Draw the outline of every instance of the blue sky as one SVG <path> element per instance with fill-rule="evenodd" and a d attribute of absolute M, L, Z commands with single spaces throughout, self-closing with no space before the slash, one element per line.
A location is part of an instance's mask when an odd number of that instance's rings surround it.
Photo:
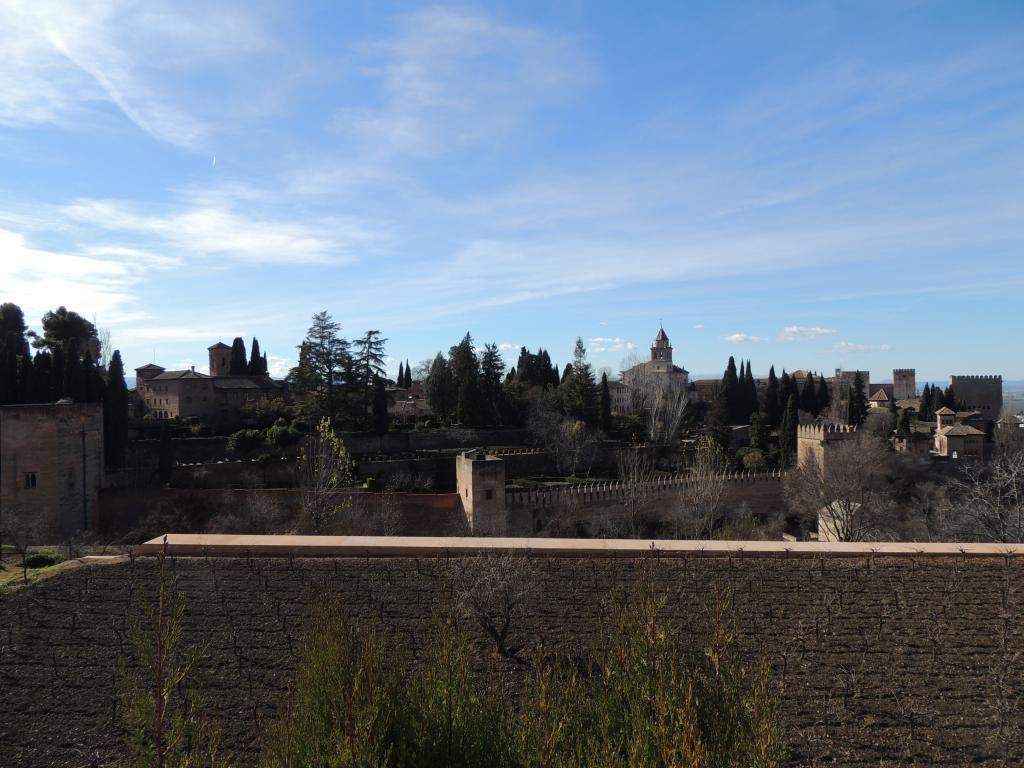
<path fill-rule="evenodd" d="M 895 367 L 916 367 L 920 379 L 975 372 L 1024 379 L 1024 333 L 1024 3 L 742 3 L 507 2 L 486 4 L 54 2 L 0 0 L 0 299 L 19 302 L 35 325 L 44 310 L 64 303 L 108 328 L 129 365 L 203 366 L 208 344 L 256 335 L 280 374 L 291 364 L 312 312 L 327 308 L 351 336 L 373 327 L 388 337 L 393 362 L 428 358 L 470 331 L 478 342 L 546 348 L 564 364 L 578 335 L 587 341 L 593 363 L 617 369 L 628 355 L 645 353 L 662 319 L 679 361 L 694 373 L 720 371 L 729 355 L 753 359 L 754 368 L 866 368 L 880 381 Z"/>

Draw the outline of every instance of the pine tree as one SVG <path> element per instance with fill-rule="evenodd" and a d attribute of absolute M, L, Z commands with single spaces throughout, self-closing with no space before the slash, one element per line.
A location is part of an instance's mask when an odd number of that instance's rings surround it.
<path fill-rule="evenodd" d="M 474 351 L 472 336 L 467 332 L 461 342 L 449 350 L 449 358 L 456 395 L 455 415 L 458 422 L 464 426 L 478 426 L 482 420 L 482 401 L 479 362 Z"/>
<path fill-rule="evenodd" d="M 124 369 L 120 351 L 115 349 L 108 367 L 106 391 L 104 401 L 104 449 L 106 466 L 116 468 L 123 466 L 128 434 L 128 394 L 124 374 Z"/>
<path fill-rule="evenodd" d="M 405 374 L 404 373 L 404 367 L 402 362 L 400 362 L 397 378 L 397 387 L 404 387 Z"/>
<path fill-rule="evenodd" d="M 796 450 L 798 418 L 797 407 L 797 395 L 790 395 L 783 413 L 779 433 L 779 453 L 782 466 L 791 466 Z"/>
<path fill-rule="evenodd" d="M 242 337 L 237 337 L 233 340 L 229 368 L 229 375 L 234 376 L 243 376 L 247 374 L 249 370 L 245 345 Z"/>
<path fill-rule="evenodd" d="M 611 432 L 612 424 L 612 417 L 610 391 L 607 374 L 602 372 L 600 387 L 600 424 L 601 428 L 606 434 Z"/>
<path fill-rule="evenodd" d="M 339 334 L 341 327 L 325 310 L 314 315 L 305 339 L 299 346 L 299 364 L 289 372 L 288 379 L 297 394 L 309 397 L 314 401 L 320 413 L 327 416 L 333 426 L 338 417 L 341 403 L 342 387 L 346 385 L 352 369 L 349 342 Z"/>
<path fill-rule="evenodd" d="M 0 405 L 17 403 L 18 398 L 18 358 L 16 349 L 13 342 L 14 334 L 9 333 L 2 337 L 2 346 L 0 346 Z"/>
<path fill-rule="evenodd" d="M 24 313 L 18 305 L 10 302 L 6 302 L 0 305 L 0 340 L 5 339 L 8 334 L 13 334 L 19 338 L 24 339 L 27 329 L 24 318 Z"/>
<path fill-rule="evenodd" d="M 484 350 L 480 358 L 481 384 L 481 391 L 483 403 L 484 423 L 491 425 L 497 425 L 501 423 L 502 404 L 502 388 L 501 384 L 505 365 L 496 343 L 485 344 Z"/>
<path fill-rule="evenodd" d="M 577 421 L 581 421 L 590 426 L 597 426 L 599 422 L 599 407 L 596 383 L 592 368 L 586 359 L 586 350 L 581 338 L 577 338 L 574 352 L 574 359 L 569 377 L 563 378 L 562 391 L 562 402 L 566 415 Z"/>
<path fill-rule="evenodd" d="M 35 402 L 44 403 L 50 403 L 56 400 L 53 387 L 53 374 L 52 370 L 53 358 L 49 351 L 41 351 L 36 353 L 33 360 L 32 381 L 32 389 Z"/>
<path fill-rule="evenodd" d="M 564 368 L 562 372 L 559 387 L 567 381 L 571 377 L 572 373 L 572 363 L 567 363 Z"/>
<path fill-rule="evenodd" d="M 769 426 L 773 429 L 779 425 L 781 413 L 779 402 L 779 381 L 775 372 L 774 366 L 772 365 L 769 372 L 768 381 L 765 393 L 765 408 L 764 412 Z"/>

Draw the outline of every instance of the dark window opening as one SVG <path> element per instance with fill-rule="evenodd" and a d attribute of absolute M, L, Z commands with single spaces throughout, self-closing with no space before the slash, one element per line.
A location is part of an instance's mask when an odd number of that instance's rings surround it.
<path fill-rule="evenodd" d="M 37 477 L 35 472 L 26 472 L 24 475 L 24 485 L 25 489 L 33 489 L 37 487 Z"/>
<path fill-rule="evenodd" d="M 489 489 L 488 489 L 486 490 L 485 491 L 485 500 L 492 500 L 493 498 L 493 490 Z"/>

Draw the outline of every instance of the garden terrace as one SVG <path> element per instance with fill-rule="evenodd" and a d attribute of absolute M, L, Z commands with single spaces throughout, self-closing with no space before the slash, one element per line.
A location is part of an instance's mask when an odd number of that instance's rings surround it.
<path fill-rule="evenodd" d="M 647 568 L 665 599 L 664 616 L 685 643 L 699 637 L 710 596 L 724 594 L 741 649 L 751 662 L 762 655 L 772 664 L 794 765 L 899 766 L 918 763 L 1004 765 L 1006 756 L 1021 755 L 1024 639 L 1020 617 L 1024 602 L 1024 547 L 966 544 L 819 543 L 536 539 L 323 537 L 171 535 L 140 546 L 130 557 L 100 559 L 0 597 L 0 740 L 5 766 L 114 764 L 121 745 L 118 669 L 129 662 L 128 628 L 154 600 L 162 551 L 177 589 L 185 596 L 185 638 L 205 650 L 200 672 L 205 697 L 239 766 L 256 764 L 262 727 L 274 716 L 294 675 L 303 622 L 313 606 L 335 596 L 355 618 L 377 625 L 408 644 L 414 660 L 430 642 L 438 607 L 448 602 L 453 581 L 476 556 L 510 552 L 529 561 L 531 588 L 510 630 L 519 642 L 579 653 L 597 640 L 610 593 L 632 586 Z M 523 663 L 500 656 L 483 631 L 466 618 L 476 665 L 514 697 L 529 674 Z"/>

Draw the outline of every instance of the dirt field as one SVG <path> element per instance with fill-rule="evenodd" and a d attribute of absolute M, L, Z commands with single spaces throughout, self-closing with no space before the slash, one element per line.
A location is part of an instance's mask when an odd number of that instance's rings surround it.
<path fill-rule="evenodd" d="M 883 557 L 733 555 L 662 558 L 653 565 L 668 600 L 667 614 L 685 640 L 699 630 L 713 583 L 727 586 L 741 641 L 751 658 L 764 652 L 775 668 L 796 766 L 1004 765 L 1021 755 L 1024 722 L 1021 614 L 1024 559 L 979 556 Z M 206 696 L 240 765 L 253 765 L 259 750 L 260 723 L 271 717 L 293 674 L 303 617 L 310 604 L 337 594 L 354 614 L 381 623 L 418 650 L 429 640 L 432 615 L 458 558 L 221 558 L 171 558 L 177 586 L 186 596 L 187 638 L 207 650 L 202 672 Z M 0 753 L 4 766 L 112 766 L 121 742 L 117 673 L 127 656 L 126 626 L 154 596 L 157 570 L 153 557 L 75 568 L 0 598 Z M 590 642 L 613 585 L 633 583 L 639 560 L 631 558 L 535 557 L 536 583 L 526 615 L 513 630 L 521 639 L 580 650 Z M 524 673 L 518 666 L 498 659 L 479 630 L 470 629 L 478 639 L 478 661 L 513 693 Z"/>

